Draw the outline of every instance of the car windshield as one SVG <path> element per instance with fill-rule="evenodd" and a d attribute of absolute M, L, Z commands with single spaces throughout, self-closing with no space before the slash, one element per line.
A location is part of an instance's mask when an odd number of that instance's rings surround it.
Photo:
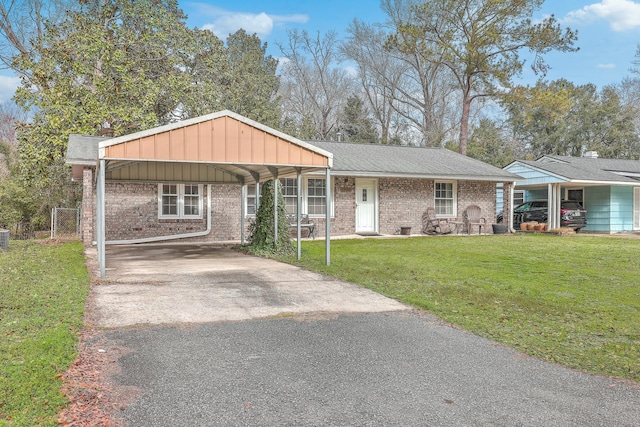
<path fill-rule="evenodd" d="M 520 212 L 527 211 L 531 209 L 531 204 L 529 203 L 524 203 L 514 208 L 515 213 L 516 212 Z"/>

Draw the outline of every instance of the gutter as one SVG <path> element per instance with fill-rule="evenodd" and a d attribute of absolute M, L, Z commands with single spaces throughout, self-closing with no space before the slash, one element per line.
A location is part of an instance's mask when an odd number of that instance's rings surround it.
<path fill-rule="evenodd" d="M 106 241 L 105 244 L 118 245 L 145 243 L 164 241 L 195 237 L 200 237 L 208 235 L 211 231 L 212 224 L 211 193 L 211 185 L 207 183 L 207 209 L 208 213 L 207 218 L 207 227 L 205 231 L 164 236 L 157 236 L 145 238 L 122 240 L 116 240 Z"/>

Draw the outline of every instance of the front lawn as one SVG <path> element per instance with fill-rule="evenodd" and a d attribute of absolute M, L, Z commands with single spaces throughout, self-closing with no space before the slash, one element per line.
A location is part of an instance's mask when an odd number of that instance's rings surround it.
<path fill-rule="evenodd" d="M 630 239 L 581 235 L 568 237 L 538 234 L 534 235 L 467 236 L 386 239 L 335 240 L 331 242 L 331 267 L 324 266 L 324 241 L 304 241 L 301 262 L 288 257 L 286 261 L 361 285 L 388 296 L 426 310 L 446 321 L 529 354 L 576 369 L 640 381 L 640 239 Z"/>
<path fill-rule="evenodd" d="M 77 355 L 78 334 L 81 328 L 85 301 L 89 290 L 89 278 L 84 261 L 82 244 L 78 242 L 59 244 L 48 241 L 10 241 L 9 249 L 0 250 L 0 425 L 33 426 L 57 426 L 57 415 L 68 402 L 59 390 L 62 383 L 61 374 L 66 371 Z"/>

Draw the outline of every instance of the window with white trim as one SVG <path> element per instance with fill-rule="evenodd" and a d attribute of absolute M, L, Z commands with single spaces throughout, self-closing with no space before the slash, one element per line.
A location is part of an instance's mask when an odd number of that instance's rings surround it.
<path fill-rule="evenodd" d="M 310 215 L 322 215 L 326 214 L 326 179 L 309 178 L 307 181 L 307 213 Z"/>
<path fill-rule="evenodd" d="M 435 181 L 434 201 L 435 213 L 438 216 L 456 216 L 456 183 L 451 181 Z"/>
<path fill-rule="evenodd" d="M 203 216 L 203 186 L 199 184 L 166 184 L 162 183 L 158 185 L 158 214 L 159 218 L 168 219 L 190 218 L 195 219 L 201 219 Z"/>
<path fill-rule="evenodd" d="M 513 200 L 513 205 L 514 207 L 524 203 L 524 190 L 514 190 L 513 195 L 514 193 Z"/>
<path fill-rule="evenodd" d="M 296 214 L 297 200 L 297 178 L 281 178 L 280 183 L 281 191 L 285 202 L 286 210 L 288 214 Z"/>
<path fill-rule="evenodd" d="M 326 180 L 323 178 L 303 178 L 303 185 L 302 206 L 301 213 L 313 216 L 320 216 L 326 214 Z M 285 203 L 287 214 L 296 214 L 297 200 L 297 178 L 280 178 L 280 186 Z M 256 204 L 255 185 L 248 185 L 245 198 L 246 214 L 250 216 L 254 216 L 256 212 Z M 258 203 L 260 199 L 260 195 L 258 195 Z"/>
<path fill-rule="evenodd" d="M 246 209 L 245 211 L 247 215 L 253 216 L 256 214 L 258 203 L 260 197 L 259 193 L 256 197 L 256 184 L 252 184 L 247 186 L 246 202 Z"/>

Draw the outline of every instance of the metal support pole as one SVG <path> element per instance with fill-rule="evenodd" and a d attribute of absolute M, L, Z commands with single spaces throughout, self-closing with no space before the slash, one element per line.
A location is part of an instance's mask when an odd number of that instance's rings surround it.
<path fill-rule="evenodd" d="M 81 217 L 81 210 L 80 208 L 76 208 L 76 235 L 79 236 L 81 235 L 81 228 L 82 224 Z"/>
<path fill-rule="evenodd" d="M 241 187 L 241 219 L 240 223 L 241 231 L 240 229 L 241 236 L 240 241 L 241 239 L 241 245 L 245 245 L 245 224 L 246 208 L 245 204 L 247 192 L 247 188 L 246 184 L 243 183 Z"/>
<path fill-rule="evenodd" d="M 301 258 L 301 219 L 302 185 L 302 177 L 300 169 L 298 169 L 297 174 L 297 204 L 296 211 L 297 233 L 297 259 L 300 260 Z"/>
<path fill-rule="evenodd" d="M 556 227 L 560 228 L 562 224 L 562 215 L 560 214 L 560 210 L 562 207 L 562 189 L 560 184 L 554 184 L 556 200 Z"/>
<path fill-rule="evenodd" d="M 330 264 L 330 232 L 331 222 L 330 224 L 332 206 L 331 199 L 331 177 L 330 170 L 328 167 L 326 170 L 326 228 L 325 232 L 326 238 L 326 246 L 325 250 L 326 254 L 326 265 L 329 266 Z"/>
<path fill-rule="evenodd" d="M 258 210 L 260 202 L 260 183 L 258 182 L 256 182 L 255 187 L 255 214 L 257 215 Z"/>
<path fill-rule="evenodd" d="M 97 210 L 98 230 L 97 234 L 98 246 L 98 254 L 100 270 L 100 276 L 103 280 L 106 276 L 106 268 L 105 241 L 106 237 L 105 216 L 105 173 L 106 161 L 102 158 L 99 163 L 99 169 L 97 191 Z"/>
<path fill-rule="evenodd" d="M 56 209 L 54 208 L 52 208 L 51 213 L 51 230 L 50 237 L 52 240 L 55 236 L 55 232 L 56 216 Z"/>
<path fill-rule="evenodd" d="M 279 181 L 276 176 L 275 178 L 274 176 L 274 182 L 273 186 L 274 194 L 274 240 L 275 241 L 277 246 L 278 238 L 278 185 Z"/>

